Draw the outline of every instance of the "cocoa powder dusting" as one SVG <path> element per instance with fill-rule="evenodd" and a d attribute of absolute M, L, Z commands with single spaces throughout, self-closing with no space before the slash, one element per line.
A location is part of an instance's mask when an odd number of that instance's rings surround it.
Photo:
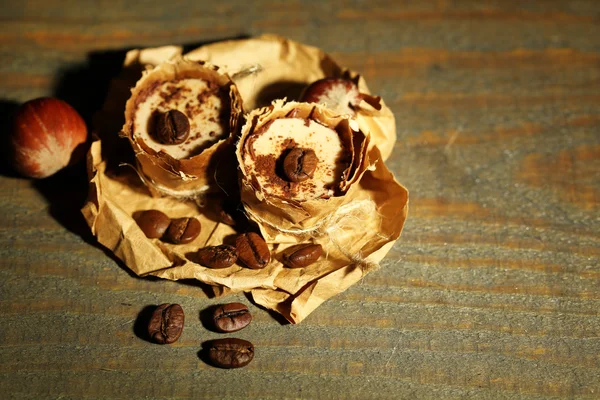
<path fill-rule="evenodd" d="M 277 159 L 272 155 L 258 155 L 255 160 L 255 169 L 257 174 L 265 178 L 267 182 L 266 187 L 281 187 L 287 197 L 291 197 L 291 193 L 296 185 L 292 182 L 289 182 L 282 178 L 277 173 Z"/>
<path fill-rule="evenodd" d="M 177 87 L 176 85 L 180 80 L 179 79 L 171 81 L 172 83 L 163 88 L 160 95 L 164 102 L 160 105 L 167 105 L 168 103 L 175 102 L 184 98 L 187 93 L 191 92 L 191 89 L 184 86 L 182 87 Z"/>
<path fill-rule="evenodd" d="M 293 138 L 286 138 L 282 143 L 281 150 L 282 152 L 286 150 L 291 149 L 298 146 L 297 145 L 297 144 Z"/>
<path fill-rule="evenodd" d="M 135 110 L 136 108 L 136 111 L 140 104 L 144 102 L 162 83 L 161 81 L 155 81 L 151 83 L 151 84 L 144 88 L 140 90 L 135 100 Z"/>
<path fill-rule="evenodd" d="M 194 115 L 194 108 L 191 103 L 187 102 L 185 106 L 185 113 L 187 117 L 191 120 L 193 119 Z"/>

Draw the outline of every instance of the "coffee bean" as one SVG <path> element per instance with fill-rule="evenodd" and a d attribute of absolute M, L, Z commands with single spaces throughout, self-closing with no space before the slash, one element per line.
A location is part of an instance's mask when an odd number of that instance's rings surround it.
<path fill-rule="evenodd" d="M 197 261 L 204 266 L 215 269 L 227 268 L 234 264 L 237 260 L 238 256 L 235 247 L 228 245 L 220 245 L 218 246 L 210 246 L 199 250 L 196 255 Z"/>
<path fill-rule="evenodd" d="M 201 224 L 197 219 L 184 217 L 184 218 L 173 219 L 166 233 L 166 239 L 175 244 L 185 244 L 190 242 L 194 240 L 199 234 L 201 230 Z"/>
<path fill-rule="evenodd" d="M 234 338 L 212 340 L 209 345 L 208 352 L 209 359 L 214 366 L 226 369 L 243 367 L 250 363 L 254 356 L 254 347 L 252 343 L 245 340 Z"/>
<path fill-rule="evenodd" d="M 154 132 L 155 139 L 164 144 L 179 144 L 184 142 L 188 137 L 190 129 L 190 125 L 188 119 L 185 114 L 177 110 L 171 110 L 167 112 L 158 114 L 155 121 Z"/>
<path fill-rule="evenodd" d="M 163 344 L 169 344 L 177 341 L 183 331 L 184 323 L 184 313 L 182 307 L 178 304 L 170 304 L 166 303 L 157 307 L 152 316 L 148 326 L 148 332 L 150 336 L 156 343 Z"/>
<path fill-rule="evenodd" d="M 270 251 L 265 241 L 256 233 L 250 232 L 236 236 L 236 247 L 238 255 L 238 259 L 242 261 L 246 266 L 252 269 L 262 269 L 270 262 Z"/>
<path fill-rule="evenodd" d="M 247 217 L 243 210 L 243 206 L 239 198 L 228 198 L 219 204 L 217 210 L 219 221 L 223 223 L 231 226 L 235 226 L 239 229 L 243 229 L 243 228 L 248 222 Z"/>
<path fill-rule="evenodd" d="M 299 245 L 293 246 L 284 251 L 283 260 L 285 264 L 292 268 L 302 268 L 312 264 L 322 255 L 323 251 L 322 245 L 318 244 L 303 244 Z"/>
<path fill-rule="evenodd" d="M 227 333 L 238 331 L 249 325 L 252 320 L 252 316 L 247 306 L 240 303 L 230 303 L 221 306 L 216 309 L 213 315 L 213 318 L 215 326 L 219 331 Z"/>
<path fill-rule="evenodd" d="M 222 203 L 218 204 L 217 208 L 218 218 L 219 216 L 219 221 L 225 224 L 232 226 L 236 226 L 236 221 L 235 217 L 238 213 L 237 206 L 240 203 L 235 204 L 230 201 L 223 201 Z"/>
<path fill-rule="evenodd" d="M 161 238 L 165 233 L 168 228 L 171 221 L 169 217 L 160 211 L 156 210 L 146 210 L 136 215 L 135 220 L 138 225 L 146 236 L 146 237 L 151 238 Z"/>
<path fill-rule="evenodd" d="M 220 222 L 231 226 L 235 226 L 236 223 L 234 218 L 233 217 L 230 213 L 223 209 L 222 208 L 219 212 L 219 216 Z"/>
<path fill-rule="evenodd" d="M 318 163 L 318 159 L 315 153 L 312 149 L 306 149 L 295 147 L 285 157 L 283 161 L 283 170 L 288 179 L 293 182 L 301 182 L 313 177 L 314 172 Z"/>

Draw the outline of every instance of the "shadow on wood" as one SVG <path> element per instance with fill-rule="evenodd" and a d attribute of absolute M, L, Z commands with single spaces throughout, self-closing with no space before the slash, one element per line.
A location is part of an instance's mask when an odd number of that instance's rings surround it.
<path fill-rule="evenodd" d="M 208 340 L 210 341 L 205 341 L 202 343 L 202 347 L 200 351 L 198 351 L 197 356 L 198 354 L 198 358 L 206 364 L 212 367 L 213 366 L 210 360 L 209 353 L 210 346 L 212 342 L 212 340 Z"/>
<path fill-rule="evenodd" d="M 152 340 L 148 332 L 148 325 L 153 314 L 157 307 L 157 305 L 147 305 L 139 312 L 133 326 L 133 333 L 139 338 L 145 341 L 152 342 Z"/>
<path fill-rule="evenodd" d="M 267 308 L 255 302 L 252 297 L 251 293 L 245 292 L 244 294 L 248 300 L 262 310 L 266 311 L 273 319 L 281 325 L 289 325 L 290 323 L 283 315 L 273 310 Z M 289 306 L 286 304 L 282 305 L 285 306 Z"/>
<path fill-rule="evenodd" d="M 9 100 L 0 100 L 0 140 L 1 148 L 0 175 L 10 177 L 17 177 L 20 175 L 11 167 L 9 160 L 10 159 L 9 148 L 10 133 L 12 132 L 12 118 L 19 106 L 19 103 Z"/>
<path fill-rule="evenodd" d="M 49 205 L 48 210 L 51 216 L 59 223 L 69 231 L 77 235 L 85 242 L 100 249 L 120 267 L 127 272 L 130 276 L 142 279 L 147 278 L 140 278 L 127 267 L 120 259 L 104 246 L 97 242 L 80 211 L 87 198 L 88 188 L 88 182 L 84 161 L 58 172 L 54 175 L 44 179 L 38 180 L 34 180 L 32 184 L 35 189 L 45 198 Z"/>
<path fill-rule="evenodd" d="M 91 126 L 93 114 L 101 109 L 106 98 L 111 80 L 117 76 L 121 70 L 126 53 L 132 49 L 141 47 L 134 46 L 130 48 L 89 53 L 86 62 L 69 68 L 59 73 L 60 76 L 54 89 L 54 96 L 66 101 L 70 104 L 82 115 L 88 126 Z M 198 47 L 212 43 L 223 41 L 249 38 L 248 34 L 239 35 L 200 42 L 192 42 L 182 45 L 184 54 Z"/>
<path fill-rule="evenodd" d="M 213 305 L 201 311 L 199 315 L 201 322 L 204 328 L 212 332 L 219 333 L 223 333 L 215 329 L 215 325 L 214 321 L 213 316 L 215 312 L 222 304 L 216 304 L 218 305 Z"/>
<path fill-rule="evenodd" d="M 89 131 L 93 131 L 93 117 L 102 107 L 108 92 L 110 83 L 120 72 L 126 54 L 131 48 L 89 53 L 86 62 L 74 66 L 61 72 L 53 91 L 53 95 L 69 103 L 80 113 L 88 125 Z M 52 217 L 70 231 L 78 235 L 87 243 L 99 247 L 112 259 L 132 277 L 137 277 L 128 267 L 109 250 L 98 244 L 86 223 L 80 211 L 86 200 L 88 191 L 88 181 L 85 164 L 81 162 L 48 178 L 34 182 L 34 187 L 45 197 L 49 204 L 49 210 Z M 10 117 L 18 107 L 16 102 L 2 101 L 0 105 L 3 127 L 10 126 Z M 226 38 L 204 42 L 186 44 L 182 47 L 187 51 L 205 44 L 223 40 L 247 38 L 247 34 L 234 37 Z M 0 173 L 4 175 L 16 175 L 8 165 L 1 164 Z M 209 292 L 213 293 L 202 286 L 203 291 L 210 297 Z"/>

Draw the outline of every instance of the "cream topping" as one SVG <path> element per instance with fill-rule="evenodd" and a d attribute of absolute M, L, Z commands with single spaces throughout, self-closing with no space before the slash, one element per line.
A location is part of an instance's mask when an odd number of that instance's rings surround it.
<path fill-rule="evenodd" d="M 336 131 L 315 121 L 298 118 L 284 118 L 274 120 L 265 130 L 256 132 L 246 139 L 247 147 L 243 157 L 243 161 L 247 171 L 250 175 L 254 175 L 259 184 L 272 195 L 280 197 L 303 201 L 321 197 L 329 197 L 333 195 L 335 185 L 340 181 L 343 170 L 347 167 L 346 152 L 339 136 Z M 312 149 L 319 160 L 316 169 L 312 178 L 300 183 L 289 182 L 281 171 L 283 159 L 289 150 L 295 147 Z"/>
<path fill-rule="evenodd" d="M 189 158 L 200 153 L 207 147 L 228 135 L 227 122 L 228 115 L 223 119 L 223 109 L 224 105 L 217 86 L 200 79 L 181 79 L 176 81 L 164 82 L 153 88 L 137 106 L 133 123 L 134 136 L 140 138 L 151 148 L 156 151 L 162 151 L 177 159 Z M 190 133 L 185 142 L 177 145 L 162 144 L 154 139 L 151 133 L 153 118 L 156 112 L 165 112 L 176 108 L 188 117 L 190 124 Z"/>

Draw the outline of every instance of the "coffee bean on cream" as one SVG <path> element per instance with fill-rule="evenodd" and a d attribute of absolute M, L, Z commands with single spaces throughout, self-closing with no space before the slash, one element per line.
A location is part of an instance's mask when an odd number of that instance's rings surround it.
<path fill-rule="evenodd" d="M 362 131 L 356 121 L 346 116 L 339 115 L 319 104 L 280 101 L 274 101 L 270 107 L 254 110 L 248 115 L 236 146 L 236 156 L 240 166 L 240 197 L 249 220 L 257 224 L 265 240 L 271 243 L 280 235 L 295 234 L 309 235 L 321 227 L 324 222 L 346 203 L 351 202 L 361 176 L 369 170 L 371 164 L 368 156 L 369 136 Z"/>
<path fill-rule="evenodd" d="M 335 130 L 311 119 L 287 117 L 274 120 L 258 131 L 254 132 L 243 159 L 246 169 L 255 176 L 260 185 L 269 189 L 272 195 L 302 201 L 322 197 L 331 197 L 334 193 L 334 186 L 340 181 L 342 173 L 348 166 L 348 155 L 340 137 Z M 304 149 L 314 157 L 316 164 L 311 172 L 311 177 L 295 182 L 286 175 L 284 164 L 286 156 L 295 149 Z"/>
<path fill-rule="evenodd" d="M 226 94 L 218 85 L 198 78 L 159 82 L 150 88 L 139 100 L 135 114 L 133 126 L 135 136 L 141 138 L 152 150 L 165 152 L 176 159 L 188 158 L 197 154 L 219 140 L 229 135 L 228 122 L 229 118 Z M 187 117 L 189 124 L 189 133 L 184 141 L 180 142 L 169 143 L 157 137 L 155 132 L 160 131 L 156 125 L 161 121 L 160 116 L 173 110 L 179 111 Z"/>
<path fill-rule="evenodd" d="M 205 62 L 176 57 L 145 71 L 132 90 L 125 108 L 125 121 L 120 135 L 128 138 L 136 158 L 136 169 L 153 194 L 181 197 L 192 197 L 201 193 L 222 191 L 216 181 L 218 162 L 224 160 L 242 120 L 242 100 L 236 86 L 228 75 L 221 72 L 219 67 Z M 235 180 L 235 170 L 219 168 L 219 180 Z"/>

